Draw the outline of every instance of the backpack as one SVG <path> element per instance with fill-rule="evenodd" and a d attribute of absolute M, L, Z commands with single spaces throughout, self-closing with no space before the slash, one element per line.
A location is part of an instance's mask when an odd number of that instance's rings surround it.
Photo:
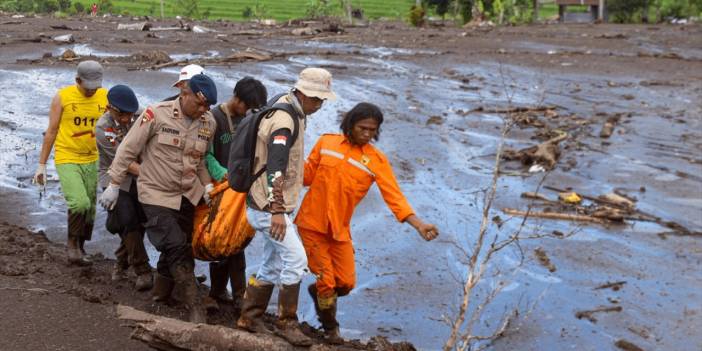
<path fill-rule="evenodd" d="M 276 103 L 276 101 L 286 94 L 280 94 L 270 100 L 265 107 L 248 115 L 241 120 L 237 126 L 234 139 L 231 143 L 228 164 L 228 181 L 231 188 L 238 192 L 247 193 L 253 184 L 266 170 L 265 164 L 261 170 L 254 171 L 255 151 L 258 131 L 261 121 L 265 118 L 270 118 L 275 111 L 280 110 L 286 111 L 292 117 L 294 124 L 294 128 L 291 145 L 295 144 L 299 131 L 299 115 L 292 105 L 287 103 Z"/>

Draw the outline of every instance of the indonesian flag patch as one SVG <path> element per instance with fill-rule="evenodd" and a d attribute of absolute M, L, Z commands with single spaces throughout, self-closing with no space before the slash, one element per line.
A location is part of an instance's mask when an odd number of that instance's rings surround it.
<path fill-rule="evenodd" d="M 287 141 L 287 136 L 281 135 L 277 135 L 279 136 L 274 136 L 273 141 L 273 145 L 277 145 L 276 144 L 285 146 Z"/>
<path fill-rule="evenodd" d="M 142 121 L 141 119 L 140 125 L 141 125 L 146 122 L 150 122 L 154 119 L 154 115 L 153 111 L 149 108 L 147 108 L 143 114 Z"/>

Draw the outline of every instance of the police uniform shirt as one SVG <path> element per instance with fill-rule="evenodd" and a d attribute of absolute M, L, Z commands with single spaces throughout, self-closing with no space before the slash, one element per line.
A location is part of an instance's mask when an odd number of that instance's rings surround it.
<path fill-rule="evenodd" d="M 128 165 L 140 158 L 140 173 L 137 184 L 140 203 L 170 208 L 177 210 L 181 207 L 181 197 L 186 197 L 193 205 L 197 205 L 204 193 L 204 185 L 210 183 L 210 177 L 205 166 L 204 156 L 213 138 L 215 127 L 215 121 L 211 113 L 207 112 L 194 121 L 180 111 L 180 98 L 173 101 L 162 102 L 148 107 L 130 130 L 117 151 L 116 157 L 109 169 L 109 174 L 113 183 L 120 183 L 126 178 Z"/>

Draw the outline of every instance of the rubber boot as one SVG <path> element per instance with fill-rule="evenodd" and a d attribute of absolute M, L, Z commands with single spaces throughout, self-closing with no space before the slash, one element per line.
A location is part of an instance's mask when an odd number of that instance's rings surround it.
<path fill-rule="evenodd" d="M 151 289 L 153 286 L 153 279 L 152 274 L 151 272 L 147 272 L 138 275 L 137 278 L 135 285 L 135 289 L 138 291 L 145 291 Z"/>
<path fill-rule="evenodd" d="M 92 262 L 86 258 L 81 248 L 81 239 L 84 234 L 86 220 L 84 215 L 78 214 L 69 210 L 68 213 L 68 229 L 67 252 L 67 256 L 69 264 L 84 266 L 92 265 Z"/>
<path fill-rule="evenodd" d="M 270 334 L 271 330 L 266 327 L 262 320 L 262 316 L 266 310 L 274 288 L 274 284 L 258 281 L 252 276 L 246 289 L 243 299 L 241 314 L 236 324 L 238 328 L 244 329 L 256 333 L 265 333 Z"/>
<path fill-rule="evenodd" d="M 298 322 L 297 315 L 298 300 L 300 287 L 300 283 L 289 285 L 282 284 L 279 293 L 279 317 L 276 323 L 278 335 L 285 339 L 291 344 L 295 346 L 310 346 L 314 343 L 309 337 L 302 333 Z"/>
<path fill-rule="evenodd" d="M 182 265 L 180 265 L 175 267 L 172 271 L 173 276 L 176 283 L 177 284 L 182 287 L 184 304 L 189 311 L 189 321 L 192 323 L 206 323 L 206 316 L 202 308 L 199 293 L 195 279 L 193 267 Z"/>
<path fill-rule="evenodd" d="M 328 343 L 336 345 L 341 344 L 345 341 L 343 339 L 340 335 L 339 325 L 336 318 L 337 304 L 338 299 L 336 295 L 332 295 L 331 297 L 323 298 L 318 297 L 317 289 L 315 283 L 308 286 L 308 292 L 314 301 L 315 311 L 317 312 L 318 318 L 324 330 L 325 339 Z M 319 300 L 323 300 L 323 306 L 320 306 Z"/>
<path fill-rule="evenodd" d="M 229 276 L 227 262 L 210 262 L 209 267 L 211 286 L 209 296 L 218 302 L 230 303 L 231 299 L 227 296 L 227 292 L 226 287 L 228 282 Z"/>
<path fill-rule="evenodd" d="M 245 257 L 242 253 L 229 258 L 228 267 L 229 278 L 232 294 L 232 298 L 235 309 L 242 309 L 243 298 L 246 290 L 246 266 Z"/>
<path fill-rule="evenodd" d="M 113 282 L 117 282 L 123 280 L 127 278 L 127 269 L 122 263 L 118 262 L 116 262 L 113 267 L 111 274 L 111 279 Z"/>
<path fill-rule="evenodd" d="M 172 279 L 161 274 L 157 273 L 155 277 L 153 286 L 152 291 L 152 300 L 155 302 L 167 302 L 174 288 L 175 283 Z"/>
<path fill-rule="evenodd" d="M 93 263 L 85 257 L 81 251 L 79 246 L 78 237 L 69 236 L 67 243 L 67 256 L 69 264 L 81 266 L 88 266 Z"/>

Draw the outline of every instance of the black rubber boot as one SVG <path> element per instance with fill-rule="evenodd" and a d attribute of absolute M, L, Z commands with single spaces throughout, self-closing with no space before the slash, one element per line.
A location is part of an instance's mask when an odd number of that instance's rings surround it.
<path fill-rule="evenodd" d="M 334 295 L 331 297 L 325 298 L 324 308 L 321 308 L 319 304 L 319 298 L 317 292 L 316 284 L 314 283 L 308 286 L 308 292 L 314 301 L 315 311 L 317 312 L 318 318 L 324 330 L 325 339 L 328 343 L 337 345 L 343 343 L 344 341 L 340 335 L 339 324 L 336 318 L 338 296 Z"/>
<path fill-rule="evenodd" d="M 210 262 L 209 267 L 211 286 L 209 296 L 218 302 L 231 302 L 227 295 L 227 291 L 226 289 L 229 277 L 228 267 L 226 262 Z"/>
<path fill-rule="evenodd" d="M 277 334 L 285 339 L 291 344 L 295 346 L 311 346 L 314 342 L 301 331 L 297 317 L 297 312 L 300 283 L 290 285 L 282 285 L 278 295 L 279 299 L 278 310 L 279 308 L 279 318 L 276 323 L 277 329 Z"/>
<path fill-rule="evenodd" d="M 243 299 L 246 289 L 246 263 L 244 254 L 242 251 L 241 253 L 231 257 L 228 260 L 228 268 L 229 278 L 232 294 L 232 298 L 235 308 L 242 309 Z"/>
<path fill-rule="evenodd" d="M 271 333 L 270 329 L 266 327 L 262 320 L 262 317 L 267 307 L 273 291 L 274 285 L 270 283 L 257 281 L 254 277 L 251 277 L 243 298 L 242 309 L 241 314 L 236 324 L 238 328 L 244 329 L 256 333 Z"/>
<path fill-rule="evenodd" d="M 69 264 L 83 266 L 87 266 L 93 264 L 90 260 L 86 258 L 81 245 L 81 240 L 83 237 L 86 224 L 86 220 L 84 215 L 78 214 L 69 210 L 68 213 L 68 229 L 67 252 L 67 256 Z"/>

